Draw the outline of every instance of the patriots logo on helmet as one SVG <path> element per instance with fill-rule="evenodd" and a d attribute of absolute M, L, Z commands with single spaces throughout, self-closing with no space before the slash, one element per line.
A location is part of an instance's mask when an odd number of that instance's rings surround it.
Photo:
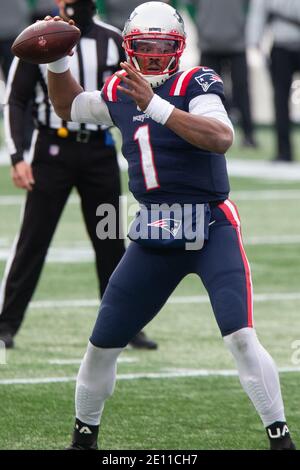
<path fill-rule="evenodd" d="M 181 221 L 179 220 L 168 218 L 163 218 L 165 219 L 160 219 L 146 225 L 153 227 L 160 228 L 167 231 L 168 232 L 175 238 L 181 226 Z"/>
<path fill-rule="evenodd" d="M 195 77 L 195 79 L 197 82 L 202 88 L 204 92 L 207 92 L 210 87 L 216 82 L 223 83 L 221 78 L 216 74 L 213 72 L 208 72 L 203 74 L 202 74 L 199 76 Z"/>

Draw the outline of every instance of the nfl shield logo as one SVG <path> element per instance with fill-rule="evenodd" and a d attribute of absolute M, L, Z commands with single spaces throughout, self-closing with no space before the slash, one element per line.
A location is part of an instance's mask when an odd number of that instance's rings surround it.
<path fill-rule="evenodd" d="M 56 156 L 58 155 L 60 151 L 60 147 L 57 145 L 50 145 L 49 148 L 49 154 L 52 156 Z"/>
<path fill-rule="evenodd" d="M 202 88 L 204 92 L 207 92 L 210 87 L 216 82 L 223 83 L 221 78 L 216 74 L 213 72 L 209 72 L 205 73 L 200 75 L 201 76 L 195 77 L 195 79 L 197 82 Z"/>

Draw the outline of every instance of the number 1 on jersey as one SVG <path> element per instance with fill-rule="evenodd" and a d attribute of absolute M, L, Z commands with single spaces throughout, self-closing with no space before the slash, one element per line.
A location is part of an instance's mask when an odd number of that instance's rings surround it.
<path fill-rule="evenodd" d="M 141 164 L 144 177 L 145 183 L 147 190 L 151 190 L 160 187 L 158 180 L 157 173 L 155 166 L 154 157 L 150 139 L 149 125 L 145 125 L 138 128 L 134 135 L 134 140 L 138 142 L 139 147 L 140 151 Z"/>

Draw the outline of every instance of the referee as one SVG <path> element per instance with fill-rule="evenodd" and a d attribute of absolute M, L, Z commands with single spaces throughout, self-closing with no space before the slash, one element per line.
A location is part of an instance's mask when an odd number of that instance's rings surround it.
<path fill-rule="evenodd" d="M 99 205 L 104 203 L 113 205 L 118 213 L 120 190 L 120 178 L 114 143 L 108 130 L 92 124 L 81 124 L 63 121 L 56 115 L 48 98 L 46 78 L 47 74 L 46 65 L 37 65 L 29 64 L 15 58 L 9 72 L 5 110 L 5 132 L 12 163 L 12 178 L 16 186 L 28 190 L 19 234 L 16 238 L 11 255 L 7 263 L 0 291 L 0 338 L 8 348 L 14 347 L 14 338 L 21 325 L 27 307 L 36 287 L 53 234 L 71 191 L 75 187 L 79 193 L 86 228 L 94 248 L 101 296 L 104 292 L 110 276 L 124 253 L 124 240 L 99 239 L 96 235 L 96 226 L 99 221 L 96 216 L 96 210 Z M 95 7 L 93 0 L 58 0 L 59 14 L 67 20 L 72 18 L 80 28 L 82 36 L 71 59 L 72 72 L 86 90 L 93 90 L 101 87 L 107 77 L 118 69 L 120 61 L 125 60 L 121 36 L 118 30 L 94 19 Z M 24 161 L 23 134 L 26 110 L 32 100 L 33 106 L 33 116 L 35 125 L 30 152 L 32 156 L 31 164 Z M 133 347 L 156 349 L 158 345 L 145 336 L 144 332 L 140 332 L 130 343 Z"/>

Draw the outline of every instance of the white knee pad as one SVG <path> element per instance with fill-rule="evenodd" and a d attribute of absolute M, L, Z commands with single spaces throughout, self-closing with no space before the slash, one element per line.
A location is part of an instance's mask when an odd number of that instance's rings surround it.
<path fill-rule="evenodd" d="M 89 341 L 86 353 L 81 364 L 77 378 L 75 398 L 76 408 L 76 417 L 83 422 L 92 425 L 99 425 L 105 401 L 112 394 L 114 389 L 116 378 L 116 370 L 117 358 L 124 348 L 119 348 L 105 349 L 93 346 Z"/>
<path fill-rule="evenodd" d="M 237 365 L 240 381 L 245 391 L 253 403 L 263 422 L 265 427 L 276 421 L 285 421 L 284 410 L 278 374 L 276 366 L 272 358 L 259 342 L 254 329 L 250 328 L 244 328 L 223 338 L 225 343 L 233 355 Z"/>

